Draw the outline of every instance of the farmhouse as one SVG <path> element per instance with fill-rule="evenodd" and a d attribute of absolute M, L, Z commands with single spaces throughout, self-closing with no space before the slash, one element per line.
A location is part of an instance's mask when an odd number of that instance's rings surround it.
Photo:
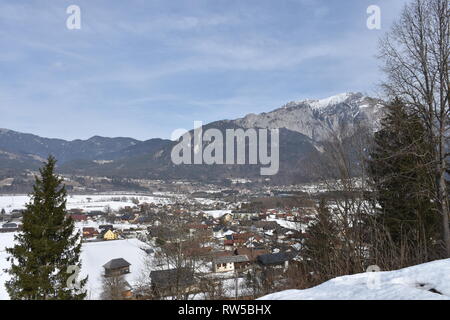
<path fill-rule="evenodd" d="M 70 216 L 73 220 L 78 222 L 87 221 L 87 217 L 86 215 L 76 214 L 71 214 Z"/>
<path fill-rule="evenodd" d="M 83 227 L 82 232 L 84 238 L 90 238 L 95 237 L 99 235 L 99 233 L 97 229 L 93 227 Z"/>
<path fill-rule="evenodd" d="M 131 264 L 124 259 L 122 258 L 116 258 L 118 259 L 113 259 L 103 265 L 105 271 L 104 277 L 118 276 L 130 273 L 130 266 Z"/>
<path fill-rule="evenodd" d="M 107 230 L 106 232 L 103 232 L 103 239 L 106 240 L 117 240 L 118 238 L 117 232 L 116 234 L 115 232 L 111 230 Z"/>
<path fill-rule="evenodd" d="M 278 268 L 276 269 L 281 268 L 285 271 L 288 267 L 290 259 L 291 261 L 296 255 L 296 253 L 292 252 L 278 252 L 280 253 L 267 254 L 259 255 L 257 258 L 258 263 L 262 266 L 265 267 Z"/>
<path fill-rule="evenodd" d="M 232 255 L 230 256 L 226 256 L 218 257 L 213 260 L 213 271 L 216 272 L 224 272 L 235 271 L 236 267 L 235 263 L 236 264 L 241 263 L 245 263 L 249 261 L 248 257 L 245 255 Z"/>
<path fill-rule="evenodd" d="M 0 228 L 0 232 L 3 233 L 10 232 L 14 232 L 19 230 L 19 225 L 15 223 L 6 223 L 2 225 L 2 228 Z"/>

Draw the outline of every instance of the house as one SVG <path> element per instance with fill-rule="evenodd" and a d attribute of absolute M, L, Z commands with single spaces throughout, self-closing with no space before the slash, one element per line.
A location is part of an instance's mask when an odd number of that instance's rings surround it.
<path fill-rule="evenodd" d="M 133 294 L 132 287 L 126 280 L 125 283 L 124 291 L 121 292 L 121 294 L 124 299 L 128 299 L 132 298 Z"/>
<path fill-rule="evenodd" d="M 6 223 L 2 225 L 2 228 L 11 229 L 17 229 L 18 227 L 19 226 L 15 223 Z"/>
<path fill-rule="evenodd" d="M 124 259 L 122 258 L 116 258 L 118 259 L 113 259 L 103 265 L 104 270 L 105 268 L 105 272 L 104 277 L 118 276 L 130 273 L 130 266 L 131 264 Z"/>
<path fill-rule="evenodd" d="M 226 235 L 230 235 L 234 232 L 227 227 L 223 225 L 217 225 L 219 226 L 215 226 L 212 230 L 213 232 L 213 236 L 216 238 L 222 238 L 226 236 Z"/>
<path fill-rule="evenodd" d="M 118 238 L 118 234 L 113 231 L 108 229 L 106 232 L 102 232 L 102 236 L 104 240 L 117 240 Z"/>
<path fill-rule="evenodd" d="M 0 228 L 0 233 L 14 232 L 19 230 L 19 225 L 15 223 L 6 223 L 2 225 L 2 228 Z"/>
<path fill-rule="evenodd" d="M 250 232 L 245 232 L 247 233 L 234 233 L 230 235 L 226 235 L 224 241 L 224 249 L 233 251 L 236 247 L 241 247 L 246 245 L 246 243 L 248 244 L 252 244 L 256 242 L 260 242 L 263 240 L 260 236 Z"/>
<path fill-rule="evenodd" d="M 298 253 L 292 252 L 280 252 L 276 253 L 259 255 L 257 258 L 258 263 L 263 267 L 268 267 L 280 269 L 287 270 L 289 263 L 297 254 Z"/>
<path fill-rule="evenodd" d="M 227 224 L 232 222 L 233 220 L 233 214 L 229 213 L 225 213 L 227 214 L 222 215 L 220 218 L 221 223 L 223 224 Z"/>
<path fill-rule="evenodd" d="M 69 214 L 72 214 L 76 215 L 74 214 L 82 215 L 83 211 L 83 210 L 78 208 L 75 208 L 68 210 Z"/>
<path fill-rule="evenodd" d="M 99 235 L 99 233 L 97 229 L 93 227 L 83 227 L 82 232 L 83 237 L 86 238 L 90 238 L 95 237 Z"/>
<path fill-rule="evenodd" d="M 257 257 L 260 255 L 268 254 L 269 253 L 267 249 L 261 248 L 254 248 L 242 247 L 234 250 L 234 254 L 237 255 L 246 255 L 248 258 L 250 263 L 251 262 L 255 262 L 257 261 Z"/>
<path fill-rule="evenodd" d="M 229 255 L 231 256 L 226 256 L 216 257 L 213 261 L 212 266 L 213 264 L 213 271 L 216 272 L 226 272 L 235 271 L 236 267 L 236 264 L 241 263 L 245 263 L 249 261 L 248 257 L 245 255 Z"/>
<path fill-rule="evenodd" d="M 233 251 L 234 249 L 234 241 L 232 235 L 226 235 L 223 244 L 224 242 L 224 249 L 228 251 Z"/>
<path fill-rule="evenodd" d="M 96 210 L 92 210 L 94 211 L 90 211 L 85 214 L 89 216 L 92 217 L 103 216 L 105 213 L 102 211 Z"/>
<path fill-rule="evenodd" d="M 11 211 L 10 216 L 11 218 L 16 219 L 21 218 L 26 210 L 24 209 L 15 209 Z"/>
<path fill-rule="evenodd" d="M 189 233 L 191 236 L 195 234 L 196 233 L 200 233 L 207 234 L 208 230 L 208 225 L 204 224 L 190 224 L 186 226 L 189 230 Z"/>
<path fill-rule="evenodd" d="M 126 221 L 132 221 L 136 219 L 136 215 L 133 213 L 127 213 L 123 214 L 120 218 L 121 220 Z"/>
<path fill-rule="evenodd" d="M 151 271 L 150 273 L 151 283 L 151 287 L 154 294 L 158 296 L 168 296 L 175 295 L 180 292 L 187 293 L 193 292 L 197 290 L 197 286 L 194 277 L 194 273 L 190 270 L 186 268 L 180 268 L 178 269 L 171 269 Z"/>
<path fill-rule="evenodd" d="M 100 224 L 99 229 L 103 231 L 110 230 L 114 230 L 114 229 L 113 225 L 101 225 Z"/>
<path fill-rule="evenodd" d="M 237 213 L 233 213 L 235 219 L 242 220 L 250 220 L 253 218 L 259 218 L 259 213 L 255 212 L 235 212 Z"/>
<path fill-rule="evenodd" d="M 78 222 L 87 221 L 87 216 L 85 215 L 75 214 L 71 214 L 70 216 L 74 221 Z"/>

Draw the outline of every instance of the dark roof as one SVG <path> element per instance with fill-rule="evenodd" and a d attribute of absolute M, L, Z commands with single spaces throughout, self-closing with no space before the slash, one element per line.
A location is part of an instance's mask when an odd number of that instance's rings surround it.
<path fill-rule="evenodd" d="M 215 264 L 224 263 L 231 263 L 248 262 L 249 260 L 247 256 L 248 255 L 233 255 L 231 256 L 223 256 L 215 258 L 214 261 Z"/>
<path fill-rule="evenodd" d="M 150 275 L 152 284 L 160 288 L 172 287 L 177 284 L 183 286 L 189 286 L 194 284 L 194 275 L 192 271 L 188 269 L 184 268 L 174 269 L 163 270 L 151 271 Z"/>
<path fill-rule="evenodd" d="M 98 215 L 102 215 L 105 213 L 102 211 L 98 211 L 95 210 L 87 212 L 87 215 L 92 215 L 90 216 Z"/>
<path fill-rule="evenodd" d="M 250 248 L 246 247 L 243 247 L 235 249 L 234 253 L 237 255 L 246 255 L 249 259 L 251 261 L 255 261 L 258 256 L 263 254 L 267 254 L 268 253 L 267 249 L 263 248 L 256 248 L 258 247 Z"/>
<path fill-rule="evenodd" d="M 104 265 L 102 266 L 106 269 L 116 269 L 130 266 L 131 264 L 124 259 L 122 258 L 116 258 L 118 259 L 113 259 L 108 262 Z"/>
<path fill-rule="evenodd" d="M 4 228 L 16 228 L 19 226 L 15 223 L 6 223 L 1 226 Z"/>
<path fill-rule="evenodd" d="M 122 221 L 123 220 L 131 220 L 135 218 L 135 215 L 131 213 L 127 213 L 121 216 Z"/>
<path fill-rule="evenodd" d="M 292 260 L 295 257 L 296 253 L 290 252 L 278 252 L 280 253 L 266 254 L 260 255 L 256 258 L 260 263 L 264 265 L 277 264 L 283 263 L 286 261 Z"/>

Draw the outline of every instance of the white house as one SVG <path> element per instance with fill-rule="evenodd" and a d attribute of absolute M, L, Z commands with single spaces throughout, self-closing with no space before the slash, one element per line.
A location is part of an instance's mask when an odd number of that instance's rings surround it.
<path fill-rule="evenodd" d="M 225 272 L 234 271 L 235 269 L 235 263 L 239 263 L 248 262 L 249 260 L 247 256 L 248 255 L 233 255 L 231 256 L 224 256 L 214 259 L 213 264 L 213 271 L 216 272 Z"/>

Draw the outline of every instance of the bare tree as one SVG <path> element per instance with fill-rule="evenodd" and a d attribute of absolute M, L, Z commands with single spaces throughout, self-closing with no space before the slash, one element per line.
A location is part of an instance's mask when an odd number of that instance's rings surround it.
<path fill-rule="evenodd" d="M 434 199 L 438 205 L 437 210 L 442 218 L 443 242 L 446 249 L 446 255 L 450 258 L 449 201 L 449 194 L 445 176 L 448 169 L 450 116 L 449 75 L 450 37 L 449 0 L 415 0 L 411 3 L 406 5 L 398 22 L 394 24 L 393 29 L 380 41 L 380 57 L 384 64 L 383 69 L 388 77 L 383 86 L 390 99 L 397 97 L 402 99 L 413 112 L 419 114 L 427 130 L 429 143 L 434 147 L 434 162 L 432 163 L 435 185 L 431 191 Z"/>
<path fill-rule="evenodd" d="M 103 277 L 102 282 L 102 289 L 101 300 L 122 300 L 126 297 L 125 293 L 129 290 L 129 285 L 125 279 L 126 278 L 122 275 L 117 276 Z"/>
<path fill-rule="evenodd" d="M 209 246 L 211 239 L 207 231 L 201 230 L 192 231 L 186 217 L 165 213 L 159 215 L 159 219 L 161 223 L 158 227 L 154 227 L 152 233 L 152 238 L 156 238 L 155 243 L 155 252 L 151 262 L 147 264 L 146 277 L 152 274 L 166 277 L 166 281 L 152 282 L 147 279 L 141 282 L 139 286 L 143 296 L 150 298 L 157 299 L 165 298 L 172 299 L 192 299 L 197 294 L 207 291 L 207 295 L 214 296 L 220 294 L 220 289 L 215 282 L 206 277 L 206 269 L 210 268 L 209 264 L 211 260 L 209 250 Z M 194 222 L 199 223 L 199 221 L 191 221 L 191 225 Z M 161 284 L 165 282 L 170 285 Z"/>
<path fill-rule="evenodd" d="M 371 131 L 363 122 L 350 128 L 343 123 L 338 126 L 330 135 L 329 141 L 323 142 L 323 154 L 312 164 L 318 180 L 325 186 L 327 192 L 324 196 L 326 205 L 329 209 L 334 226 L 334 234 L 328 234 L 328 245 L 330 261 L 328 266 L 322 266 L 321 270 L 315 270 L 316 279 L 314 281 L 324 281 L 336 276 L 355 273 L 364 271 L 367 264 L 367 248 L 366 229 L 363 222 L 371 211 L 370 205 L 366 200 L 366 193 L 369 188 L 366 176 L 367 152 L 372 141 Z M 325 230 L 319 222 L 319 229 L 326 235 L 330 230 Z"/>

